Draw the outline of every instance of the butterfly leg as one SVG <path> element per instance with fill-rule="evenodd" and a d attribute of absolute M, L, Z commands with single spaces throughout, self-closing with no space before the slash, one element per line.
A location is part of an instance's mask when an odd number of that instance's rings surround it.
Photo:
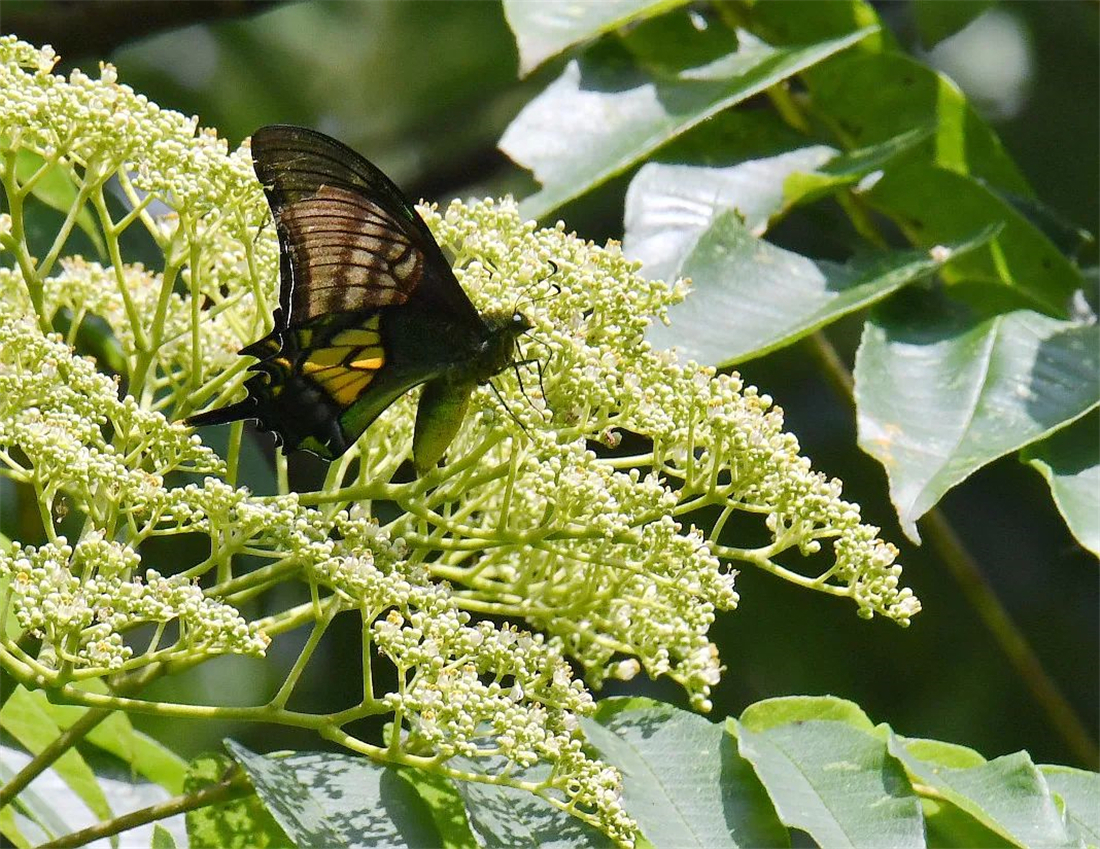
<path fill-rule="evenodd" d="M 536 368 L 540 392 L 544 404 L 547 408 L 547 412 L 551 412 L 547 401 L 545 387 L 543 381 L 543 368 L 542 361 L 538 358 L 530 358 L 515 362 L 513 365 L 521 390 L 526 398 L 526 392 L 521 372 L 519 371 L 520 366 L 534 364 Z"/>

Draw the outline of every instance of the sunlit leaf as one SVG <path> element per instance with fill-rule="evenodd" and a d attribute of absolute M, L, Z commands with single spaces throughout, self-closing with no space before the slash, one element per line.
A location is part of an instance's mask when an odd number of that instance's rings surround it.
<path fill-rule="evenodd" d="M 0 711 L 0 727 L 31 753 L 37 755 L 56 740 L 62 732 L 45 708 L 46 700 L 45 693 L 41 691 L 30 692 L 20 685 L 9 697 Z M 69 748 L 50 765 L 56 773 L 89 808 L 94 814 L 102 819 L 110 819 L 112 815 L 111 807 L 93 772 L 76 748 Z"/>
<path fill-rule="evenodd" d="M 729 720 L 728 729 L 737 738 L 740 755 L 750 762 L 769 794 L 779 817 L 788 827 L 804 830 L 821 847 L 925 847 L 921 805 L 900 764 L 890 756 L 883 741 L 870 731 L 859 729 L 859 713 L 846 716 L 845 703 L 836 699 L 823 699 L 771 700 L 752 705 L 743 721 Z M 840 718 L 808 719 L 818 711 L 826 718 L 840 711 Z M 774 701 L 778 716 L 769 716 Z"/>
<path fill-rule="evenodd" d="M 503 6 L 506 19 L 515 36 L 520 55 L 520 75 L 525 76 L 545 61 L 572 46 L 637 20 L 652 16 L 684 4 L 688 0 L 602 0 L 598 3 L 590 2 L 573 3 L 556 0 L 504 0 Z"/>
<path fill-rule="evenodd" d="M 1094 412 L 1045 439 L 1028 446 L 1021 456 L 1042 474 L 1049 484 L 1054 501 L 1073 535 L 1085 548 L 1094 554 L 1100 555 L 1100 440 L 1096 437 L 1100 431 L 1100 418 Z"/>
<path fill-rule="evenodd" d="M 838 38 L 798 48 L 777 48 L 746 38 L 737 50 L 699 67 L 683 67 L 675 72 L 651 70 L 621 45 L 601 44 L 567 65 L 561 76 L 522 110 L 501 139 L 500 147 L 517 162 L 532 169 L 544 189 L 522 202 L 523 215 L 538 218 L 638 163 L 644 156 L 707 118 L 858 42 L 874 30 L 864 29 Z"/>
<path fill-rule="evenodd" d="M 993 831 L 1018 846 L 1071 847 L 1080 845 L 1068 833 L 1046 783 L 1026 752 L 1003 756 L 979 765 L 958 769 L 919 759 L 908 747 L 908 741 L 890 733 L 887 742 L 890 752 L 903 763 L 914 779 L 927 786 Z"/>
<path fill-rule="evenodd" d="M 916 520 L 934 506 L 945 492 L 991 461 L 1055 432 L 1098 405 L 1100 389 L 1095 378 L 1100 362 L 1097 327 L 1064 322 L 1025 310 L 983 318 L 953 302 L 908 292 L 906 297 L 891 302 L 866 324 L 854 369 L 860 447 L 883 464 L 889 477 L 891 497 L 906 535 L 917 541 Z"/>
<path fill-rule="evenodd" d="M 1065 802 L 1067 818 L 1077 837 L 1083 840 L 1090 846 L 1100 846 L 1100 774 L 1085 771 L 1064 766 L 1048 765 L 1040 765 L 1039 769 L 1051 790 L 1060 795 Z"/>
<path fill-rule="evenodd" d="M 616 766 L 623 775 L 623 802 L 628 812 L 635 818 L 647 840 L 656 847 L 699 847 L 704 848 L 790 846 L 788 837 L 754 772 L 736 751 L 736 746 L 722 725 L 667 704 L 640 698 L 602 700 L 594 718 L 583 723 L 588 741 L 599 752 L 601 759 Z"/>
<path fill-rule="evenodd" d="M 669 310 L 671 325 L 653 324 L 646 336 L 657 347 L 676 347 L 684 357 L 704 364 L 725 365 L 748 360 L 789 344 L 848 313 L 881 299 L 904 285 L 939 270 L 950 258 L 976 249 L 990 239 L 991 230 L 937 252 L 907 251 L 873 254 L 852 260 L 847 265 L 812 260 L 755 238 L 731 213 L 722 214 L 713 222 L 670 276 L 690 276 L 694 287 L 685 300 Z"/>
<path fill-rule="evenodd" d="M 32 195 L 50 207 L 64 214 L 68 214 L 78 200 L 79 192 L 72 178 L 66 171 L 66 166 L 59 163 L 48 168 L 36 181 L 31 190 Z M 86 233 L 100 255 L 105 255 L 105 245 L 98 226 L 89 206 L 85 204 L 76 215 L 75 224 Z M 37 173 L 47 161 L 30 150 L 20 149 L 16 155 L 16 176 L 20 182 L 25 182 Z"/>

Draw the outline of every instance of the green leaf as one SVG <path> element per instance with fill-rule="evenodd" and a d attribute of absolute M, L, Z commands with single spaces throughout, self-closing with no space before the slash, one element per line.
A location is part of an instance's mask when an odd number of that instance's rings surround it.
<path fill-rule="evenodd" d="M 990 240 L 991 230 L 932 254 L 927 251 L 904 251 L 864 256 L 842 265 L 826 261 L 815 261 L 756 239 L 730 212 L 718 216 L 674 274 L 690 277 L 694 284 L 685 301 L 669 309 L 670 325 L 652 324 L 646 338 L 656 347 L 676 347 L 684 357 L 708 365 L 726 365 L 743 362 L 790 344 L 849 313 L 876 302 L 909 283 L 939 270 L 949 258 L 971 252 Z"/>
<path fill-rule="evenodd" d="M 1097 327 L 1059 321 L 1025 309 L 984 319 L 958 303 L 911 291 L 872 314 L 865 327 L 855 364 L 855 393 L 860 447 L 883 464 L 888 474 L 891 496 L 904 531 L 912 540 L 919 540 L 916 523 L 948 490 L 991 461 L 1051 434 L 1100 404 L 1096 375 L 1100 362 L 1100 347 Z"/>
<path fill-rule="evenodd" d="M 1090 846 L 1100 846 L 1100 774 L 1063 766 L 1041 765 L 1039 769 L 1051 790 L 1061 796 L 1065 803 L 1068 820 L 1077 837 L 1083 840 Z"/>
<path fill-rule="evenodd" d="M 617 767 L 623 775 L 623 802 L 627 812 L 634 817 L 647 840 L 659 849 L 663 847 L 743 847 L 790 846 L 787 831 L 778 820 L 765 791 L 750 767 L 738 754 L 723 726 L 673 706 L 642 698 L 601 700 L 594 718 L 582 721 L 586 737 L 602 760 Z"/>
<path fill-rule="evenodd" d="M 269 847 L 291 847 L 298 845 L 288 838 L 257 795 L 246 796 L 186 812 L 186 825 L 189 849 L 265 849 Z M 183 791 L 190 794 L 221 782 L 234 766 L 233 759 L 219 753 L 206 753 L 190 761 Z"/>
<path fill-rule="evenodd" d="M 156 740 L 134 729 L 127 715 L 122 712 L 114 712 L 85 735 L 84 740 L 113 755 L 128 765 L 134 772 L 159 785 L 172 794 L 180 794 L 187 771 L 187 762 Z M 87 708 L 69 705 L 54 704 L 43 698 L 42 706 L 60 729 L 67 729 L 87 712 Z M 96 693 L 107 694 L 108 688 L 101 680 L 82 681 L 80 687 Z"/>
<path fill-rule="evenodd" d="M 703 66 L 654 72 L 620 45 L 601 45 L 566 66 L 561 76 L 522 110 L 501 138 L 500 147 L 517 162 L 532 169 L 544 189 L 520 204 L 523 215 L 538 218 L 633 166 L 652 151 L 711 116 L 754 95 L 853 44 L 875 30 L 867 28 L 834 39 L 798 48 L 775 48 L 746 38 L 739 49 Z"/>
<path fill-rule="evenodd" d="M 886 740 L 890 753 L 901 761 L 913 777 L 1002 837 L 1021 847 L 1071 847 L 1080 845 L 1069 836 L 1046 782 L 1025 751 L 1004 756 L 982 764 L 962 769 L 955 769 L 919 759 L 908 748 L 907 741 L 891 733 Z"/>
<path fill-rule="evenodd" d="M 974 847 L 974 849 L 1013 849 L 1016 845 L 990 829 L 965 811 L 945 800 L 922 799 L 925 822 L 927 845 L 930 849 L 960 849 L 960 847 Z"/>
<path fill-rule="evenodd" d="M 444 849 L 463 849 L 480 846 L 471 829 L 464 802 L 453 781 L 446 777 L 422 770 L 399 768 L 396 773 L 400 779 L 408 783 L 427 806 L 442 841 L 440 845 Z"/>
<path fill-rule="evenodd" d="M 784 179 L 793 174 L 809 171 L 829 160 L 836 151 L 826 146 L 803 147 L 725 167 L 705 167 L 651 162 L 642 166 L 629 184 L 625 203 L 623 249 L 627 255 L 642 262 L 645 274 L 654 279 L 673 280 L 682 273 L 683 264 L 697 244 L 724 211 L 735 211 L 746 229 L 755 235 L 762 235 L 771 219 L 783 205 Z"/>
<path fill-rule="evenodd" d="M 739 719 L 740 724 L 756 733 L 764 733 L 776 727 L 809 721 L 825 721 L 842 722 L 859 731 L 872 732 L 876 727 L 855 702 L 831 696 L 791 696 L 773 698 L 760 701 L 748 706 Z"/>
<path fill-rule="evenodd" d="M 478 839 L 480 845 L 489 849 L 611 849 L 615 845 L 606 835 L 584 822 L 552 806 L 547 802 L 528 792 L 517 788 L 470 781 L 457 781 L 454 786 L 465 802 L 471 829 Z M 474 772 L 485 765 L 466 760 L 460 762 L 456 759 L 453 763 Z"/>
<path fill-rule="evenodd" d="M 1093 234 L 1087 230 L 1078 226 L 1052 207 L 1034 198 L 999 189 L 983 182 L 987 189 L 1010 206 L 1032 225 L 1046 236 L 1059 252 L 1076 262 L 1086 250 L 1094 245 L 1096 240 Z"/>
<path fill-rule="evenodd" d="M 295 845 L 335 847 L 438 847 L 444 843 L 432 811 L 418 792 L 415 778 L 403 779 L 400 774 L 408 768 L 381 766 L 364 757 L 330 753 L 300 753 L 285 755 L 257 755 L 230 739 L 224 744 L 249 775 L 263 804 Z"/>
<path fill-rule="evenodd" d="M 177 845 L 174 838 L 170 832 L 158 824 L 154 824 L 153 835 L 151 842 L 151 849 L 177 849 Z"/>
<path fill-rule="evenodd" d="M 844 187 L 853 185 L 890 164 L 893 160 L 906 153 L 930 137 L 935 132 L 931 126 L 915 128 L 882 142 L 835 156 L 818 168 L 804 173 L 793 173 L 785 179 L 783 186 L 783 208 L 815 200 Z"/>
<path fill-rule="evenodd" d="M 624 228 L 624 253 L 643 262 L 645 273 L 652 278 L 671 280 L 679 274 L 685 259 L 722 210 L 736 210 L 746 227 L 755 235 L 761 235 L 795 204 L 806 203 L 854 183 L 928 137 L 929 127 L 916 129 L 874 147 L 843 154 L 825 145 L 806 146 L 803 138 L 793 140 L 773 125 L 779 119 L 771 112 L 724 113 L 721 123 L 726 125 L 711 144 L 727 152 L 731 165 L 681 165 L 670 155 L 674 151 L 689 160 L 706 154 L 679 142 L 660 154 L 663 161 L 643 164 L 631 182 L 627 192 Z M 686 143 L 702 133 L 696 131 L 683 138 Z"/>
<path fill-rule="evenodd" d="M 939 42 L 961 30 L 995 4 L 997 0 L 914 0 L 913 9 L 921 43 L 925 49 L 929 49 Z"/>
<path fill-rule="evenodd" d="M 32 842 L 25 837 L 19 829 L 16 819 L 14 805 L 8 805 L 0 809 L 0 834 L 10 842 L 17 849 L 30 849 Z"/>
<path fill-rule="evenodd" d="M 50 167 L 36 182 L 31 190 L 31 194 L 50 207 L 67 215 L 77 201 L 79 194 L 73 179 L 67 171 L 70 166 L 57 163 Z M 83 205 L 75 220 L 76 225 L 87 234 L 101 257 L 105 255 L 106 249 L 96 221 L 87 205 Z M 47 161 L 30 150 L 20 149 L 16 154 L 16 177 L 22 183 L 32 177 Z"/>
<path fill-rule="evenodd" d="M 842 719 L 793 719 L 784 722 L 770 716 L 768 703 L 751 706 L 755 716 L 749 724 L 730 719 L 726 727 L 737 738 L 740 754 L 750 762 L 766 788 L 780 818 L 787 826 L 805 831 L 819 846 L 838 847 L 925 846 L 921 805 L 899 764 L 888 754 L 883 740 L 852 724 L 859 719 L 839 703 Z M 803 707 L 802 715 L 813 715 L 814 704 L 810 699 Z M 780 714 L 790 710 L 792 705 L 778 705 Z M 822 707 L 841 700 L 821 700 Z"/>
<path fill-rule="evenodd" d="M 906 749 L 915 757 L 926 762 L 957 769 L 979 766 L 987 762 L 983 756 L 974 750 L 964 746 L 940 741 L 918 738 L 905 738 Z"/>
<path fill-rule="evenodd" d="M 37 755 L 56 740 L 62 731 L 50 716 L 44 706 L 47 702 L 43 691 L 30 692 L 20 685 L 7 700 L 0 712 L 0 726 L 33 755 Z M 100 820 L 110 819 L 113 815 L 110 805 L 92 770 L 75 748 L 70 748 L 51 764 L 57 774 Z"/>
<path fill-rule="evenodd" d="M 954 81 L 899 51 L 875 52 L 860 50 L 842 54 L 809 70 L 805 76 L 816 111 L 829 117 L 829 122 L 853 148 L 863 148 L 882 143 L 919 127 L 934 126 L 935 134 L 909 154 L 910 159 L 969 176 L 1006 191 L 1025 196 L 1033 192 L 991 127 L 978 115 Z M 935 212 L 946 205 L 938 196 Z M 978 228 L 990 223 L 982 220 Z"/>
<path fill-rule="evenodd" d="M 68 821 L 74 813 L 90 817 L 86 805 L 64 787 L 65 781 L 58 770 L 48 767 L 17 795 L 10 807 L 19 812 L 20 816 L 13 819 L 14 828 L 34 845 L 71 833 L 77 829 Z M 20 750 L 0 744 L 0 786 L 7 784 L 30 760 L 27 754 Z M 68 794 L 68 799 L 58 799 L 62 793 Z M 76 811 L 73 804 L 58 804 L 71 801 L 80 809 Z"/>
<path fill-rule="evenodd" d="M 1043 440 L 1029 445 L 1022 454 L 1022 458 L 1040 472 L 1049 484 L 1054 501 L 1071 532 L 1081 545 L 1094 554 L 1100 555 L 1100 449 L 1096 435 L 1100 429 L 1100 416 L 1094 413 L 1083 418 Z"/>
<path fill-rule="evenodd" d="M 630 23 L 655 15 L 684 4 L 688 0 L 602 0 L 598 3 L 564 3 L 557 0 L 504 0 L 503 6 L 506 20 L 515 36 L 520 56 L 520 76 L 526 76 L 548 59 L 581 42 L 594 38 Z"/>
<path fill-rule="evenodd" d="M 984 281 L 1008 286 L 1036 308 L 1061 317 L 1066 316 L 1072 297 L 1084 285 L 1081 273 L 1048 237 L 1003 198 L 975 179 L 940 168 L 913 163 L 906 167 L 891 169 L 862 196 L 871 206 L 894 219 L 914 244 L 930 247 L 958 239 L 992 223 L 1003 222 L 1003 229 L 988 249 L 955 260 L 942 272 L 946 281 Z"/>

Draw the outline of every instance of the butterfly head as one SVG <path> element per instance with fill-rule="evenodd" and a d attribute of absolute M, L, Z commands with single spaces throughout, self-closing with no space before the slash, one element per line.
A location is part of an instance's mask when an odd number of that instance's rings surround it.
<path fill-rule="evenodd" d="M 480 354 L 477 359 L 478 371 L 476 376 L 479 383 L 487 383 L 489 379 L 510 366 L 515 361 L 516 342 L 519 336 L 533 328 L 531 321 L 522 312 L 514 311 L 510 314 L 484 316 L 490 332 L 482 344 Z"/>

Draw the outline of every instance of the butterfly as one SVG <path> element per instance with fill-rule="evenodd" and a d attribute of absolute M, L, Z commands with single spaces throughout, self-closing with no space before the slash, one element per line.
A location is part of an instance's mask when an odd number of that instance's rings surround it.
<path fill-rule="evenodd" d="M 255 131 L 250 142 L 254 168 L 270 206 L 280 246 L 280 293 L 272 332 L 239 352 L 259 360 L 248 368 L 256 373 L 246 381 L 247 398 L 230 405 L 190 416 L 184 423 L 196 427 L 253 418 L 261 431 L 271 431 L 285 452 L 301 448 L 330 461 L 342 455 L 386 408 L 416 385 L 424 384 L 416 415 L 413 439 L 413 463 L 419 475 L 437 466 L 463 422 L 472 391 L 514 363 L 518 337 L 533 326 L 521 312 L 480 314 L 466 295 L 426 224 L 390 179 L 358 153 L 330 136 L 302 127 L 274 124 Z"/>

